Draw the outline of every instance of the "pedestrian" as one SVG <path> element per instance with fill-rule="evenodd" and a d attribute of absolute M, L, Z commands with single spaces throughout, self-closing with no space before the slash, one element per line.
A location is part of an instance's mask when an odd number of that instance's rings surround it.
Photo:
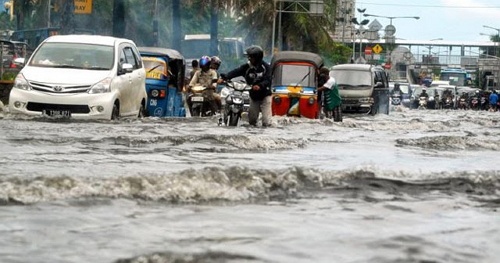
<path fill-rule="evenodd" d="M 335 78 L 329 76 L 329 69 L 325 67 L 321 67 L 320 71 L 318 84 L 321 85 L 317 88 L 318 93 L 322 93 L 322 99 L 321 103 L 324 113 L 327 118 L 333 118 L 334 116 L 333 112 L 336 108 L 341 106 L 341 99 L 338 88 Z M 342 121 L 339 115 L 335 121 Z M 337 110 L 339 111 L 342 109 L 338 108 Z"/>
<path fill-rule="evenodd" d="M 498 96 L 496 90 L 493 90 L 489 97 L 490 109 L 490 111 L 497 111 Z"/>
<path fill-rule="evenodd" d="M 253 88 L 249 91 L 250 99 L 250 104 L 248 117 L 250 125 L 256 126 L 260 112 L 262 115 L 262 126 L 265 127 L 271 126 L 272 108 L 272 102 L 271 97 L 272 93 L 271 88 L 271 72 L 270 65 L 263 60 L 264 51 L 260 46 L 249 46 L 245 52 L 248 59 L 248 63 L 246 63 L 226 74 L 221 74 L 221 78 L 218 83 L 222 83 L 225 80 L 230 80 L 236 77 L 244 77 L 247 84 Z"/>

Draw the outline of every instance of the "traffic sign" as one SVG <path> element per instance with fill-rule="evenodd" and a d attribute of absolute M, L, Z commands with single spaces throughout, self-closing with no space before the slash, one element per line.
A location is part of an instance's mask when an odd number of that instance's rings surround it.
<path fill-rule="evenodd" d="M 383 48 L 378 44 L 377 44 L 372 48 L 373 52 L 375 52 L 376 54 L 380 54 L 383 50 Z"/>
<path fill-rule="evenodd" d="M 372 53 L 372 48 L 370 46 L 366 46 L 365 48 L 365 52 L 364 50 L 365 55 L 371 55 Z"/>

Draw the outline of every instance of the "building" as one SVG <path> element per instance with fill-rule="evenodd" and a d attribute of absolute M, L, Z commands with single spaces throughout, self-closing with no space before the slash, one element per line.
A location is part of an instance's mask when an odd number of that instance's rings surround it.
<path fill-rule="evenodd" d="M 355 29 L 354 25 L 351 21 L 355 16 L 355 0 L 340 0 L 337 7 L 336 14 L 335 33 L 334 31 L 333 39 L 337 42 L 345 43 L 349 42 L 350 43 L 355 36 L 356 29 Z"/>

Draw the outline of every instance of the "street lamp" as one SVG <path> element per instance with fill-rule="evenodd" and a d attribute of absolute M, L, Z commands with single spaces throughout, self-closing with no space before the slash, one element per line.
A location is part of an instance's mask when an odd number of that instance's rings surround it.
<path fill-rule="evenodd" d="M 431 64 L 432 62 L 433 57 L 431 53 L 432 48 L 434 48 L 434 46 L 430 45 L 428 47 L 427 45 L 428 51 L 428 63 Z M 434 38 L 436 39 L 432 39 L 428 40 L 431 42 L 434 41 L 443 40 L 443 38 Z"/>
<path fill-rule="evenodd" d="M 364 14 L 365 17 L 374 17 L 385 18 L 390 19 L 390 25 L 392 25 L 392 20 L 394 19 L 403 18 L 407 18 L 419 20 L 421 18 L 418 16 L 384 16 L 369 14 Z"/>
<path fill-rule="evenodd" d="M 495 36 L 493 36 L 492 41 L 495 42 L 495 55 L 498 55 L 497 49 L 498 49 L 497 45 L 497 41 L 498 43 L 500 39 L 500 28 L 490 27 L 492 26 L 483 25 L 484 28 L 487 28 L 492 29 L 497 31 L 497 35 Z M 490 37 L 492 37 L 491 34 Z"/>
<path fill-rule="evenodd" d="M 415 19 L 417 20 L 421 18 L 418 16 L 383 16 L 371 14 L 364 14 L 365 17 L 371 17 L 386 18 L 390 20 L 390 24 L 386 26 L 384 30 L 385 32 L 385 36 L 386 42 L 390 42 L 394 43 L 395 39 L 394 35 L 396 31 L 396 29 L 392 24 L 392 20 L 395 19 L 404 18 Z"/>

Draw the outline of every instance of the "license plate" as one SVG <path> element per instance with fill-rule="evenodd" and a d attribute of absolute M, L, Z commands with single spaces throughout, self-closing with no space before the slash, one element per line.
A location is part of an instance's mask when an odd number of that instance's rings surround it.
<path fill-rule="evenodd" d="M 192 97 L 191 100 L 193 102 L 203 102 L 204 100 L 204 98 L 202 97 Z"/>
<path fill-rule="evenodd" d="M 42 113 L 43 115 L 56 118 L 70 118 L 71 116 L 71 112 L 67 110 L 44 110 Z"/>

